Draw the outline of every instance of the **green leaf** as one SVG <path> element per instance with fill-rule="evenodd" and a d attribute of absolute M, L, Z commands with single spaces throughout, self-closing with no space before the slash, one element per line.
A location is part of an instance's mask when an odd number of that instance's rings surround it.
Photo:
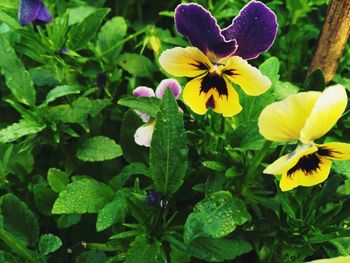
<path fill-rule="evenodd" d="M 69 214 L 65 215 L 62 215 L 58 218 L 57 222 L 57 226 L 60 228 L 65 229 L 70 227 L 78 223 L 81 219 L 81 215 L 79 214 Z"/>
<path fill-rule="evenodd" d="M 45 103 L 47 103 L 47 104 L 61 97 L 66 96 L 72 94 L 79 94 L 80 92 L 80 90 L 76 88 L 68 86 L 58 86 L 51 90 L 50 90 L 46 97 Z"/>
<path fill-rule="evenodd" d="M 77 159 L 88 162 L 93 162 L 110 160 L 118 157 L 122 155 L 122 151 L 120 146 L 113 140 L 107 137 L 101 136 L 97 136 L 88 139 L 77 151 Z"/>
<path fill-rule="evenodd" d="M 270 57 L 262 63 L 259 67 L 259 69 L 262 73 L 263 74 L 269 78 L 272 83 L 272 86 L 274 86 L 277 82 L 279 78 L 279 73 L 278 75 L 280 63 L 277 57 Z"/>
<path fill-rule="evenodd" d="M 177 248 L 176 246 L 172 245 L 170 245 L 171 251 L 170 249 L 170 254 L 171 262 L 174 263 L 187 263 L 191 261 L 191 256 L 186 252 Z"/>
<path fill-rule="evenodd" d="M 159 112 L 156 119 L 156 124 L 152 140 L 152 146 L 150 152 L 150 167 L 152 175 L 157 191 L 167 194 L 175 193 L 183 183 L 188 164 L 188 152 L 187 141 L 185 133 L 182 113 L 180 113 L 174 96 L 170 89 L 166 89 L 162 101 Z"/>
<path fill-rule="evenodd" d="M 115 17 L 102 26 L 101 30 L 98 35 L 97 44 L 97 49 L 99 53 L 105 61 L 115 63 L 123 47 L 123 44 L 116 46 L 116 44 L 120 41 L 126 36 L 127 30 L 127 25 L 125 19 L 122 17 Z"/>
<path fill-rule="evenodd" d="M 121 172 L 116 176 L 115 176 L 109 181 L 109 185 L 115 190 L 121 189 L 130 177 L 130 176 L 135 175 L 143 175 L 147 177 L 151 177 L 150 172 L 150 170 L 145 164 L 141 163 L 130 163 L 129 165 L 125 166 Z"/>
<path fill-rule="evenodd" d="M 211 170 L 221 172 L 226 171 L 227 168 L 221 163 L 216 161 L 206 161 L 202 162 L 202 165 L 207 168 Z"/>
<path fill-rule="evenodd" d="M 213 262 L 221 262 L 227 260 L 232 260 L 239 256 L 248 252 L 252 250 L 252 246 L 246 241 L 237 239 L 225 239 L 203 238 L 197 238 L 194 242 L 190 244 L 189 250 L 191 255 L 198 258 L 208 261 Z"/>
<path fill-rule="evenodd" d="M 28 208 L 26 204 L 19 199 L 15 195 L 11 194 L 6 194 L 1 197 L 1 214 L 3 218 L 3 228 L 8 231 L 13 235 L 21 242 L 26 245 L 34 246 L 36 244 L 39 237 L 39 229 L 37 221 L 32 211 Z"/>
<path fill-rule="evenodd" d="M 104 205 L 111 201 L 113 197 L 113 193 L 110 187 L 102 183 L 92 179 L 84 178 L 68 185 L 67 185 L 66 189 L 59 194 L 59 196 L 55 202 L 52 211 L 53 214 L 77 214 L 92 213 L 96 213 L 105 206 Z"/>
<path fill-rule="evenodd" d="M 99 232 L 104 230 L 116 223 L 123 222 L 126 214 L 128 203 L 126 197 L 126 192 L 122 190 L 118 191 L 117 191 L 115 195 L 114 200 L 106 204 L 98 213 L 98 215 L 96 225 L 96 230 Z"/>
<path fill-rule="evenodd" d="M 225 236 L 234 231 L 237 225 L 241 225 L 252 218 L 247 211 L 244 203 L 240 199 L 232 197 L 232 193 L 225 191 L 221 191 L 213 194 L 209 197 L 197 203 L 192 213 L 187 218 L 184 228 L 184 239 L 186 243 L 189 243 L 197 237 L 205 237 L 220 238 Z"/>
<path fill-rule="evenodd" d="M 325 81 L 323 73 L 321 69 L 317 69 L 311 73 L 305 81 L 303 86 L 304 88 L 304 90 L 311 91 L 323 91 L 325 87 Z"/>
<path fill-rule="evenodd" d="M 52 190 L 53 190 L 58 193 L 59 193 L 65 189 L 69 182 L 69 175 L 59 169 L 55 168 L 50 168 L 48 172 L 48 182 Z"/>
<path fill-rule="evenodd" d="M 0 143 L 8 143 L 16 140 L 19 139 L 24 136 L 38 133 L 44 129 L 45 129 L 45 125 L 43 124 L 36 123 L 28 120 L 23 119 L 19 121 L 21 122 L 15 123 L 1 130 L 0 131 Z"/>
<path fill-rule="evenodd" d="M 123 98 L 118 101 L 118 104 L 121 105 L 131 108 L 131 109 L 138 110 L 142 112 L 146 113 L 153 117 L 156 117 L 156 115 L 159 111 L 161 100 L 157 98 L 153 97 L 134 97 L 130 96 L 130 97 Z"/>
<path fill-rule="evenodd" d="M 140 77 L 147 77 L 152 80 L 153 70 L 153 63 L 146 57 L 141 55 L 130 53 L 124 53 L 119 57 L 118 64 L 126 71 L 133 75 Z"/>
<path fill-rule="evenodd" d="M 106 263 L 107 259 L 106 254 L 101 251 L 97 251 L 91 250 L 93 251 L 88 251 L 84 252 L 79 256 L 76 258 L 75 263 Z"/>
<path fill-rule="evenodd" d="M 127 256 L 125 262 L 126 263 L 158 263 L 162 262 L 161 259 L 161 243 L 157 240 L 152 243 L 150 243 L 145 235 L 143 235 L 136 237 L 136 239 L 130 244 L 130 248 L 128 249 Z"/>
<path fill-rule="evenodd" d="M 36 92 L 31 78 L 29 72 L 25 68 L 12 47 L 6 38 L 4 34 L 0 34 L 0 58 L 1 56 L 0 63 L 1 72 L 5 77 L 7 86 L 18 101 L 25 104 L 29 106 L 34 106 L 36 99 Z"/>
<path fill-rule="evenodd" d="M 56 251 L 62 246 L 62 242 L 60 238 L 54 235 L 49 233 L 50 234 L 45 234 L 40 237 L 39 244 L 39 253 L 42 255 L 47 255 Z"/>
<path fill-rule="evenodd" d="M 96 10 L 85 18 L 78 24 L 73 26 L 70 30 L 68 34 L 67 47 L 72 49 L 76 51 L 83 49 L 91 39 L 93 39 L 97 31 L 106 15 L 111 11 L 107 8 L 101 8 Z"/>
<path fill-rule="evenodd" d="M 33 191 L 35 204 L 39 211 L 43 214 L 50 217 L 53 204 L 56 199 L 58 195 L 55 192 L 45 185 L 39 184 L 35 185 L 34 184 Z"/>

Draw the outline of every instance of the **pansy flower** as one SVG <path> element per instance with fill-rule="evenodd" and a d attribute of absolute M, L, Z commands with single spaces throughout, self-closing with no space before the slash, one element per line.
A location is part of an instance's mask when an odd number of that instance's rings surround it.
<path fill-rule="evenodd" d="M 318 144 L 313 142 L 324 135 L 334 126 L 345 110 L 347 103 L 347 95 L 343 86 L 339 85 L 335 85 L 325 89 L 322 93 L 313 91 L 303 92 L 290 96 L 284 100 L 270 104 L 261 113 L 258 124 L 260 132 L 267 140 L 281 142 L 298 141 L 298 145 L 292 153 L 282 156 L 264 170 L 264 173 L 276 175 L 282 175 L 280 182 L 280 187 L 282 191 L 287 191 L 300 186 L 312 186 L 320 183 L 326 180 L 330 172 L 332 160 L 350 160 L 350 144 L 338 142 L 330 142 L 322 144 Z"/>
<path fill-rule="evenodd" d="M 143 86 L 138 87 L 133 91 L 133 95 L 137 97 L 156 97 L 162 100 L 166 88 L 170 88 L 174 95 L 177 100 L 180 95 L 182 90 L 180 84 L 176 80 L 172 79 L 165 79 L 160 82 L 155 92 L 153 89 Z M 151 145 L 152 137 L 156 122 L 154 118 L 147 114 L 139 111 L 135 111 L 145 123 L 145 124 L 138 128 L 135 133 L 134 136 L 135 141 L 138 145 L 143 146 L 150 147 Z"/>
<path fill-rule="evenodd" d="M 160 64 L 166 72 L 177 77 L 188 77 L 193 79 L 187 83 L 182 98 L 196 114 L 205 114 L 210 108 L 226 117 L 233 116 L 242 110 L 237 93 L 232 86 L 231 82 L 239 85 L 247 95 L 257 96 L 265 92 L 271 85 L 271 81 L 256 68 L 248 64 L 246 60 L 253 59 L 259 56 L 259 54 L 269 49 L 273 43 L 277 32 L 277 22 L 276 15 L 265 5 L 258 1 L 251 1 L 242 9 L 238 15 L 226 29 L 220 29 L 215 18 L 199 4 L 180 4 L 175 11 L 175 23 L 178 32 L 187 38 L 193 47 L 182 48 L 178 47 L 164 51 L 159 58 Z"/>
<path fill-rule="evenodd" d="M 24 26 L 30 23 L 47 23 L 51 22 L 52 18 L 52 17 L 50 13 L 41 0 L 20 0 L 19 10 L 18 13 L 19 21 L 22 26 Z"/>

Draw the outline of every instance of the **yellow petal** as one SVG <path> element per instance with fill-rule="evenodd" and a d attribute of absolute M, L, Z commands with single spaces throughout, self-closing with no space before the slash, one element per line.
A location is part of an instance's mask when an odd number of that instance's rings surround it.
<path fill-rule="evenodd" d="M 340 257 L 333 258 L 327 259 L 322 259 L 305 262 L 308 263 L 350 263 L 350 256 L 342 256 Z"/>
<path fill-rule="evenodd" d="M 220 113 L 225 117 L 230 117 L 235 115 L 239 113 L 242 109 L 242 107 L 239 102 L 239 98 L 238 93 L 237 93 L 229 82 L 229 81 L 225 79 L 228 95 L 221 95 L 220 96 L 218 92 L 213 92 L 214 96 L 214 101 L 215 107 L 214 105 L 213 109 L 215 112 Z"/>
<path fill-rule="evenodd" d="M 163 69 L 170 74 L 177 77 L 196 77 L 203 74 L 213 67 L 212 63 L 209 60 L 198 48 L 192 47 L 188 47 L 184 48 L 180 47 L 175 47 L 167 50 L 162 53 L 159 58 L 159 62 Z"/>
<path fill-rule="evenodd" d="M 281 101 L 270 104 L 260 114 L 258 123 L 260 134 L 268 140 L 275 141 L 281 141 L 299 140 L 301 131 L 317 100 L 321 93 L 319 92 L 309 91 L 311 92 L 302 92 L 297 94 L 291 95 L 287 98 Z"/>
<path fill-rule="evenodd" d="M 243 90 L 247 94 L 251 96 L 256 96 L 260 95 L 265 92 L 270 88 L 272 84 L 270 80 L 265 76 L 256 68 L 248 64 L 248 62 L 241 58 L 237 56 L 232 56 L 234 57 L 229 58 L 224 68 L 223 69 L 223 73 L 226 74 L 229 80 L 239 85 Z"/>
<path fill-rule="evenodd" d="M 184 89 L 183 94 L 183 99 L 186 104 L 190 107 L 192 111 L 198 114 L 202 115 L 206 113 L 208 109 L 206 106 L 206 104 L 208 100 L 212 94 L 212 92 L 209 93 L 201 92 L 201 86 L 202 78 L 195 78 L 187 83 Z"/>
<path fill-rule="evenodd" d="M 336 142 L 332 142 L 330 143 L 323 144 L 321 145 L 317 145 L 319 150 L 319 154 L 333 160 L 350 160 L 350 144 L 346 143 Z"/>
<path fill-rule="evenodd" d="M 307 167 L 297 169 L 294 167 L 283 173 L 280 183 L 280 187 L 282 191 L 288 191 L 293 189 L 299 186 L 305 186 L 307 187 L 319 184 L 326 180 L 330 172 L 332 161 L 327 158 L 318 155 L 315 153 L 308 156 L 304 156 L 303 158 L 309 158 L 309 167 L 316 166 L 311 170 L 304 168 Z M 300 165 L 300 162 L 306 163 L 305 159 L 300 159 L 299 163 L 296 165 Z M 316 164 L 316 159 L 313 158 L 317 158 L 318 162 Z M 310 160 L 315 160 L 315 162 L 311 162 Z M 297 170 L 291 170 L 295 169 Z"/>
<path fill-rule="evenodd" d="M 202 115 L 206 113 L 210 106 L 215 112 L 223 114 L 224 117 L 229 117 L 234 115 L 238 113 L 242 110 L 237 93 L 226 79 L 224 79 L 226 86 L 224 88 L 228 95 L 219 94 L 218 88 L 213 85 L 211 88 L 207 88 L 207 91 L 203 91 L 203 89 L 201 89 L 202 85 L 203 78 L 199 77 L 189 81 L 185 87 L 183 94 L 183 98 L 185 103 L 196 113 Z M 215 84 L 215 82 L 212 83 Z"/>
<path fill-rule="evenodd" d="M 340 85 L 336 85 L 325 89 L 316 102 L 300 134 L 301 134 L 300 140 L 305 143 L 311 142 L 321 137 L 329 131 L 335 124 L 341 116 L 346 108 L 347 102 L 347 95 L 344 87 Z"/>
<path fill-rule="evenodd" d="M 303 156 L 311 154 L 316 152 L 318 148 L 314 145 L 310 145 L 303 144 L 299 145 L 298 145 L 296 149 L 291 153 L 283 156 L 278 159 L 267 167 L 263 172 L 267 174 L 279 175 L 282 174 L 297 164 L 298 162 Z"/>

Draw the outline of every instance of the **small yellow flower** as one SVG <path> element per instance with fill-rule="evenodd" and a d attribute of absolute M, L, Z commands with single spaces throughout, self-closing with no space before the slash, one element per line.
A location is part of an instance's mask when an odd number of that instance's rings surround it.
<path fill-rule="evenodd" d="M 282 101 L 273 103 L 265 108 L 260 115 L 258 124 L 260 133 L 268 140 L 280 142 L 295 141 L 299 141 L 297 148 L 291 153 L 281 157 L 265 169 L 264 173 L 276 175 L 282 175 L 280 182 L 280 187 L 282 191 L 287 191 L 295 188 L 299 186 L 312 186 L 320 183 L 326 180 L 330 172 L 332 160 L 350 160 L 350 144 L 337 142 L 333 142 L 322 144 L 317 144 L 313 142 L 324 135 L 334 126 L 345 110 L 347 103 L 347 95 L 343 86 L 339 85 L 335 85 L 326 89 L 322 92 L 303 92 L 293 95 Z"/>

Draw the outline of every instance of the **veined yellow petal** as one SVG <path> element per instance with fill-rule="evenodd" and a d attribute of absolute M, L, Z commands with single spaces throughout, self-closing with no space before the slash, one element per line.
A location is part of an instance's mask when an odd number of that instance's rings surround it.
<path fill-rule="evenodd" d="M 302 144 L 298 145 L 296 149 L 291 153 L 283 156 L 278 159 L 267 167 L 263 172 L 263 173 L 267 174 L 280 175 L 287 171 L 291 168 L 294 167 L 303 156 L 311 154 L 316 152 L 318 148 L 314 145 L 310 145 Z"/>
<path fill-rule="evenodd" d="M 300 136 L 301 134 L 300 140 L 305 143 L 311 142 L 319 138 L 328 132 L 335 124 L 341 116 L 346 108 L 347 102 L 347 95 L 344 87 L 340 85 L 336 85 L 325 89 L 316 102 L 306 122 L 304 127 L 301 131 Z"/>
<path fill-rule="evenodd" d="M 229 80 L 239 85 L 243 90 L 247 94 L 251 96 L 257 96 L 262 94 L 270 88 L 272 84 L 270 80 L 265 76 L 256 68 L 248 64 L 248 62 L 240 57 L 236 56 L 231 56 L 228 60 L 226 64 L 223 69 L 223 73 L 229 78 Z"/>
<path fill-rule="evenodd" d="M 329 143 L 324 144 L 320 145 L 317 145 L 320 156 L 321 155 L 333 160 L 350 160 L 350 144 L 346 143 L 336 142 L 331 142 Z"/>
<path fill-rule="evenodd" d="M 288 191 L 293 189 L 299 186 L 307 186 L 305 187 L 316 185 L 326 180 L 330 172 L 332 161 L 327 158 L 319 156 L 316 154 L 312 154 L 312 156 L 317 156 L 318 160 L 317 166 L 311 170 L 304 169 L 300 168 L 292 171 L 290 170 L 283 173 L 280 183 L 280 187 L 282 191 Z M 312 160 L 310 160 L 310 164 L 316 166 L 316 163 L 311 163 Z"/>
<path fill-rule="evenodd" d="M 184 89 L 183 94 L 183 99 L 186 104 L 196 113 L 202 115 L 206 113 L 208 109 L 206 106 L 206 104 L 212 94 L 212 92 L 204 93 L 206 92 L 201 92 L 201 86 L 202 78 L 200 77 L 192 80 L 187 83 Z"/>
<path fill-rule="evenodd" d="M 180 47 L 175 47 L 167 50 L 162 53 L 159 58 L 159 62 L 163 69 L 170 74 L 177 77 L 196 77 L 203 74 L 213 67 L 212 63 L 209 60 L 198 48 L 192 47 L 188 47 L 184 48 Z"/>
<path fill-rule="evenodd" d="M 311 92 L 302 92 L 297 94 L 291 95 L 287 98 L 281 101 L 272 103 L 265 108 L 260 115 L 258 123 L 260 134 L 268 140 L 275 141 L 281 141 L 279 142 L 294 140 L 299 140 L 301 131 L 317 100 L 321 93 L 319 92 L 309 91 Z"/>
<path fill-rule="evenodd" d="M 214 92 L 214 101 L 215 107 L 213 107 L 213 110 L 218 113 L 220 113 L 225 117 L 231 117 L 239 113 L 242 109 L 242 107 L 239 102 L 239 98 L 238 94 L 226 78 L 225 77 L 225 81 L 228 95 L 221 95 L 217 92 Z"/>
<path fill-rule="evenodd" d="M 197 114 L 204 114 L 207 112 L 208 108 L 212 108 L 215 112 L 223 114 L 224 117 L 230 117 L 240 112 L 242 108 L 239 102 L 239 98 L 237 92 L 233 88 L 227 79 L 217 76 L 213 78 L 204 76 L 196 78 L 187 83 L 184 90 L 183 95 L 184 102 Z M 215 86 L 220 84 L 220 87 Z M 217 79 L 220 78 L 220 81 Z"/>

